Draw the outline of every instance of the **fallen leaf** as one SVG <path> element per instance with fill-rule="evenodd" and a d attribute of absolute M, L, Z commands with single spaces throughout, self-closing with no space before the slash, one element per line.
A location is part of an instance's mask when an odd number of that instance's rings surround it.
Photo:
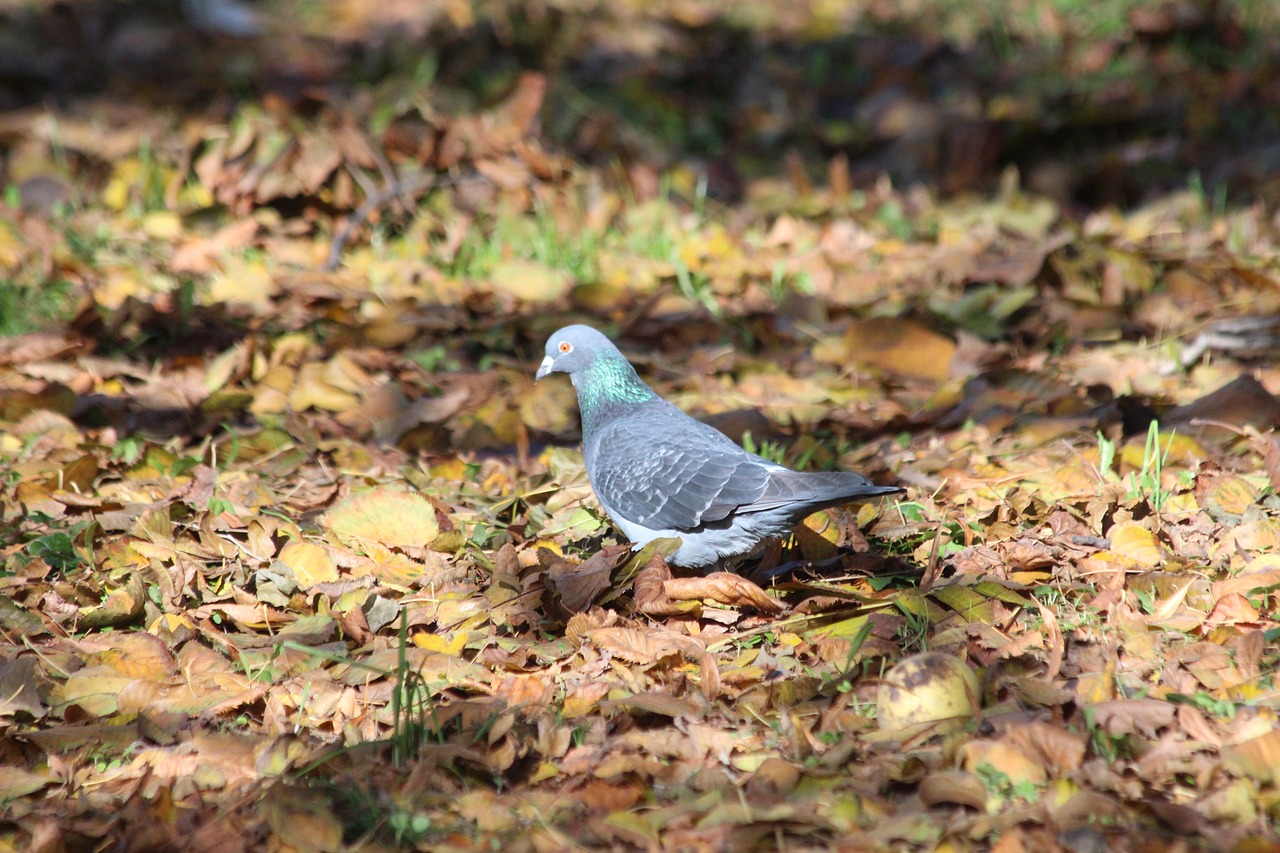
<path fill-rule="evenodd" d="M 440 532 L 433 505 L 420 495 L 384 487 L 345 499 L 321 518 L 321 524 L 340 540 L 356 548 L 362 547 L 362 543 L 371 542 L 393 547 L 420 547 L 429 545 Z"/>
<path fill-rule="evenodd" d="M 496 266 L 489 275 L 489 280 L 493 287 L 528 303 L 549 303 L 561 298 L 567 293 L 572 283 L 570 278 L 562 271 L 531 261 L 509 261 Z"/>
<path fill-rule="evenodd" d="M 739 575 L 728 572 L 715 572 L 701 577 L 668 579 L 663 582 L 663 589 L 666 596 L 675 601 L 692 601 L 708 599 L 724 605 L 751 607 L 763 613 L 774 615 L 787 609 L 782 602 L 770 596 L 756 584 Z"/>
<path fill-rule="evenodd" d="M 310 589 L 318 584 L 336 581 L 339 577 L 337 568 L 324 547 L 315 543 L 295 541 L 287 544 L 281 550 L 277 558 L 277 562 L 290 570 L 299 587 L 305 590 Z"/>

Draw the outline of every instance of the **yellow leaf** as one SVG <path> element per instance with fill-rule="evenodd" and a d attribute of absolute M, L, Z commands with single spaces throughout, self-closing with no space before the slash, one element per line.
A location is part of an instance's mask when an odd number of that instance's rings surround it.
<path fill-rule="evenodd" d="M 375 576 L 385 584 L 398 588 L 407 588 L 424 575 L 424 566 L 401 553 L 393 551 L 376 543 L 367 543 L 364 547 L 369 559 L 351 568 L 352 577 Z"/>
<path fill-rule="evenodd" d="M 1228 475 L 1216 478 L 1204 501 L 1206 508 L 1215 509 L 1240 516 L 1258 500 L 1258 491 L 1241 477 Z"/>
<path fill-rule="evenodd" d="M 25 243 L 15 232 L 12 226 L 7 223 L 0 223 L 0 269 L 14 267 L 19 263 L 28 250 Z"/>
<path fill-rule="evenodd" d="M 520 420 L 530 429 L 555 434 L 565 433 L 575 421 L 573 414 L 576 410 L 576 396 L 573 386 L 566 382 L 530 382 L 526 381 L 523 388 L 519 387 L 514 389 L 519 405 Z"/>
<path fill-rule="evenodd" d="M 165 210 L 149 212 L 143 217 L 142 224 L 143 229 L 149 236 L 159 239 L 175 239 L 181 235 L 182 231 L 181 218 L 176 212 Z"/>
<path fill-rule="evenodd" d="M 531 785 L 535 785 L 542 781 L 552 779 L 559 775 L 559 771 L 557 767 L 553 762 L 547 761 L 542 761 L 533 773 L 527 783 Z"/>
<path fill-rule="evenodd" d="M 301 589 L 309 589 L 317 584 L 337 581 L 339 576 L 337 569 L 325 548 L 315 543 L 295 541 L 284 546 L 279 555 L 278 560 L 292 571 Z"/>
<path fill-rule="evenodd" d="M 116 211 L 123 210 L 129 202 L 130 191 L 137 182 L 141 171 L 141 167 L 137 159 L 133 158 L 117 162 L 112 175 L 101 196 L 104 205 Z"/>
<path fill-rule="evenodd" d="M 843 366 L 854 363 L 878 369 L 882 373 L 939 381 L 948 378 L 951 359 L 956 349 L 956 342 L 913 321 L 896 318 L 872 318 L 856 322 L 841 341 L 817 346 L 814 351 L 814 359 Z"/>
<path fill-rule="evenodd" d="M 330 372 L 324 364 L 310 363 L 302 366 L 298 373 L 296 384 L 288 395 L 289 407 L 294 411 L 303 411 L 309 408 L 335 412 L 347 411 L 359 404 L 359 398 L 356 394 L 331 382 Z"/>
<path fill-rule="evenodd" d="M 147 629 L 149 633 L 157 636 L 163 633 L 171 635 L 181 629 L 194 630 L 196 626 L 188 616 L 180 614 L 160 614 Z"/>
<path fill-rule="evenodd" d="M 261 260 L 248 261 L 232 258 L 223 260 L 223 272 L 210 281 L 201 301 L 205 304 L 214 304 L 226 302 L 247 304 L 259 309 L 268 308 L 272 298 L 279 288 Z"/>
<path fill-rule="evenodd" d="M 585 695 L 575 693 L 569 695 L 564 701 L 561 714 L 564 719 L 571 719 L 587 715 L 597 708 L 599 700 L 599 696 Z"/>
<path fill-rule="evenodd" d="M 130 297 L 140 297 L 143 292 L 144 288 L 138 278 L 136 269 L 114 269 L 107 273 L 103 281 L 94 291 L 94 299 L 100 306 L 111 309 L 118 308 Z"/>
<path fill-rule="evenodd" d="M 107 666 L 122 675 L 151 680 L 159 680 L 170 676 L 174 671 L 174 662 L 165 645 L 158 637 L 147 633 L 123 633 L 111 638 L 111 647 L 100 650 L 95 656 L 97 662 Z"/>
<path fill-rule="evenodd" d="M 429 471 L 432 479 L 442 479 L 457 482 L 462 482 L 468 479 L 469 466 L 459 457 L 454 456 L 430 466 Z"/>
<path fill-rule="evenodd" d="M 881 514 L 883 504 L 879 502 L 862 504 L 858 507 L 856 517 L 856 524 L 861 528 L 865 528 Z"/>
<path fill-rule="evenodd" d="M 962 746 L 960 752 L 963 765 L 966 770 L 976 773 L 985 766 L 1005 774 L 1013 785 L 1025 783 L 1040 784 L 1047 780 L 1047 773 L 1043 764 L 1010 745 L 999 741 L 971 740 Z"/>
<path fill-rule="evenodd" d="M 1159 546 L 1154 534 L 1136 522 L 1125 522 L 1114 526 L 1110 531 L 1111 551 L 1144 566 L 1151 567 L 1159 564 L 1162 560 Z"/>
<path fill-rule="evenodd" d="M 383 487 L 371 491 L 348 498 L 340 503 L 322 517 L 321 523 L 341 540 L 359 547 L 361 542 L 374 542 L 389 546 L 427 546 L 440 533 L 433 505 L 419 495 Z"/>
<path fill-rule="evenodd" d="M 538 303 L 555 301 L 567 293 L 572 283 L 568 275 L 551 267 L 531 261 L 516 260 L 500 264 L 491 271 L 489 280 L 493 287 L 526 302 Z"/>
<path fill-rule="evenodd" d="M 469 632 L 465 631 L 439 634 L 426 632 L 420 632 L 413 635 L 412 640 L 415 646 L 433 652 L 442 653 L 456 656 L 460 656 L 470 638 Z"/>

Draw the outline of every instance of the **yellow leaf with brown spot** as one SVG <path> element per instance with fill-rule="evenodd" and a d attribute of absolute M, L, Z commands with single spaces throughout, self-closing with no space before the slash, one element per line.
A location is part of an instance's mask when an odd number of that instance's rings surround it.
<path fill-rule="evenodd" d="M 1216 479 L 1202 500 L 1206 509 L 1214 509 L 1240 516 L 1259 499 L 1259 491 L 1241 477 L 1228 475 Z"/>
<path fill-rule="evenodd" d="M 470 638 L 469 632 L 463 630 L 449 633 L 440 633 L 420 632 L 413 635 L 412 641 L 415 646 L 429 651 L 456 656 L 460 656 Z"/>

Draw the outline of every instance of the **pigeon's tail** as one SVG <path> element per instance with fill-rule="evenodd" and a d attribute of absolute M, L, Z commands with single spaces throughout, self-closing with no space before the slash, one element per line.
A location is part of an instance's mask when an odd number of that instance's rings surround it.
<path fill-rule="evenodd" d="M 766 510 L 793 504 L 804 514 L 837 505 L 863 501 L 904 492 L 902 488 L 895 486 L 878 486 L 859 474 L 848 472 L 800 472 L 783 469 L 771 470 L 764 494 L 750 505 L 751 510 Z"/>

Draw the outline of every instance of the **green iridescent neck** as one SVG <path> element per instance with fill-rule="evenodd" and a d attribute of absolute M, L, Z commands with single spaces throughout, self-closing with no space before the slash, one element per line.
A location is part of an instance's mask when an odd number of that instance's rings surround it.
<path fill-rule="evenodd" d="M 618 352 L 601 352 L 589 367 L 573 377 L 578 392 L 580 408 L 585 416 L 613 405 L 643 403 L 656 398 L 656 394 L 639 378 L 634 369 Z"/>

